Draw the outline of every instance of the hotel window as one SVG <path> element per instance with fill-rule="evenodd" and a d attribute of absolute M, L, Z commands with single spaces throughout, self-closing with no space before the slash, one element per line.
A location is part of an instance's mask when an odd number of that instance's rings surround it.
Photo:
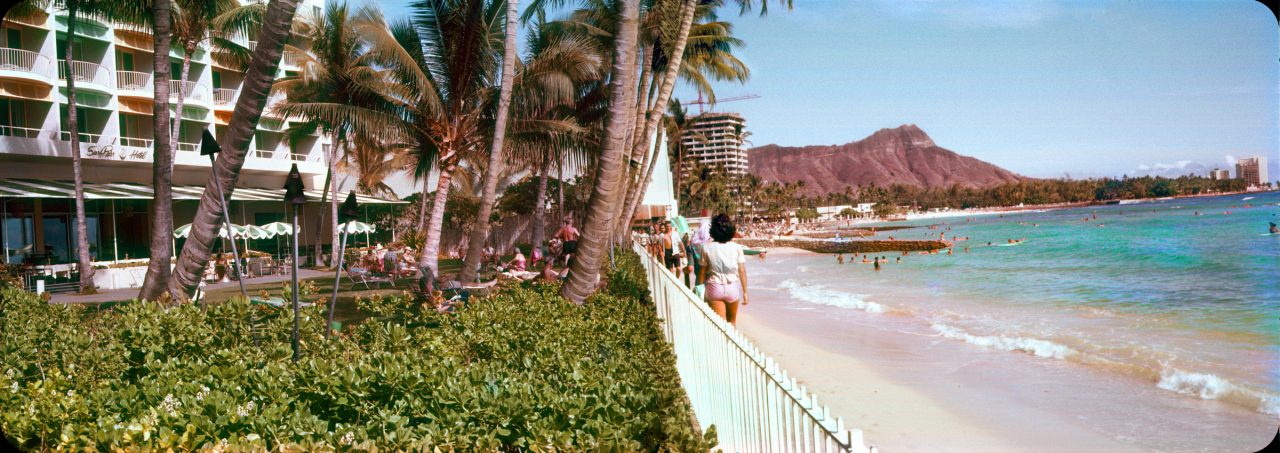
<path fill-rule="evenodd" d="M 5 31 L 6 47 L 16 49 L 22 49 L 21 38 L 21 30 L 13 28 L 7 28 Z"/>
<path fill-rule="evenodd" d="M 22 130 L 14 130 L 13 127 L 25 128 L 27 124 L 26 119 L 26 105 L 24 101 L 5 98 L 0 98 L 0 135 L 9 136 L 25 136 L 30 131 Z"/>

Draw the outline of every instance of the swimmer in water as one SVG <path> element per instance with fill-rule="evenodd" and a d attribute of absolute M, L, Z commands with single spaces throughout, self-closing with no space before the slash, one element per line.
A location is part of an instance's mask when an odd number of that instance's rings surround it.
<path fill-rule="evenodd" d="M 838 264 L 844 264 L 844 258 L 842 254 L 838 254 L 837 257 Z"/>
<path fill-rule="evenodd" d="M 1272 234 L 1280 234 L 1280 228 L 1278 228 L 1276 223 L 1272 222 L 1269 222 L 1270 227 L 1269 228 L 1269 233 Z"/>

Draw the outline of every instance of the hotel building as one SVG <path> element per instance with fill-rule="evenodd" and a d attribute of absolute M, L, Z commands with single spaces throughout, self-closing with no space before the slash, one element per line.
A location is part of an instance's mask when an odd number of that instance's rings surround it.
<path fill-rule="evenodd" d="M 708 112 L 689 119 L 689 124 L 682 133 L 681 141 L 684 151 L 684 157 L 681 163 L 681 171 L 686 173 L 691 170 L 695 163 L 705 166 L 722 168 L 729 174 L 742 175 L 748 172 L 748 158 L 745 143 L 745 119 L 737 113 L 719 112 Z"/>
<path fill-rule="evenodd" d="M 1209 172 L 1210 179 L 1215 180 L 1225 180 L 1230 179 L 1229 171 L 1215 168 Z"/>
<path fill-rule="evenodd" d="M 1266 158 L 1262 156 L 1239 159 L 1236 164 L 1236 170 L 1237 178 L 1244 179 L 1247 185 L 1251 187 L 1259 187 L 1270 183 L 1267 172 L 1267 165 Z"/>
<path fill-rule="evenodd" d="M 81 154 L 91 255 L 96 262 L 148 257 L 153 141 L 153 39 L 149 28 L 111 22 L 95 17 L 78 17 L 74 42 L 67 43 L 67 14 L 58 1 L 43 12 L 24 17 L 5 17 L 0 28 L 0 201 L 2 205 L 4 262 L 46 266 L 75 261 L 75 243 L 72 152 Z M 260 224 L 283 219 L 282 189 L 286 174 L 295 163 L 302 174 L 311 200 L 303 216 L 302 244 L 328 240 L 326 208 L 318 203 L 327 168 L 325 156 L 331 141 L 323 135 L 285 134 L 293 121 L 271 113 L 271 106 L 284 96 L 274 91 L 251 143 L 230 207 L 233 224 Z M 183 51 L 175 45 L 169 56 L 172 74 L 168 114 L 174 116 L 179 95 L 186 97 L 173 170 L 175 226 L 190 223 L 212 166 L 208 158 L 197 153 L 203 130 L 223 139 L 245 75 L 245 68 L 224 66 L 208 46 L 193 53 L 187 82 L 179 82 Z M 80 149 L 72 150 L 69 140 L 66 78 L 75 79 Z M 298 6 L 298 16 L 320 14 L 323 0 L 305 0 Z M 276 77 L 298 72 L 296 61 L 286 54 Z M 254 34 L 228 38 L 246 50 L 255 48 Z M 69 66 L 61 59 L 68 44 L 76 60 Z"/>

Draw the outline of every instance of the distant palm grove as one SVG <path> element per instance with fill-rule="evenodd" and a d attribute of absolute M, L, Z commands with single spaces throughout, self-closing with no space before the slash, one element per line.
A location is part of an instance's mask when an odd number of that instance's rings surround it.
<path fill-rule="evenodd" d="M 876 203 L 877 214 L 893 214 L 899 206 L 922 210 L 938 208 L 963 209 L 1026 205 L 1097 202 L 1126 199 L 1156 198 L 1245 191 L 1247 183 L 1239 178 L 1219 180 L 1190 175 L 1171 178 L 1150 176 L 1070 180 L 1060 179 L 1036 179 L 984 188 L 962 187 L 933 188 L 905 185 L 879 186 L 872 184 L 849 188 L 844 191 L 814 196 L 799 195 L 804 187 L 804 182 L 782 183 L 762 180 L 754 175 L 735 177 L 709 169 L 694 169 L 693 176 L 680 188 L 682 208 L 687 214 L 695 215 L 704 212 L 734 212 L 744 217 L 779 219 L 787 216 L 791 209 L 866 203 Z"/>

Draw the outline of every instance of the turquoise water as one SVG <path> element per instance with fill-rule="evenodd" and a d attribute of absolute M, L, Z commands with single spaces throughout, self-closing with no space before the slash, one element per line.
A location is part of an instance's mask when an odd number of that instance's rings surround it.
<path fill-rule="evenodd" d="M 1030 354 L 1048 360 L 1067 360 L 1109 372 L 1138 377 L 1174 394 L 1225 402 L 1276 416 L 1280 409 L 1280 235 L 1266 235 L 1269 221 L 1280 223 L 1280 192 L 1263 194 L 1168 200 L 1041 212 L 1026 212 L 891 223 L 917 227 L 877 234 L 905 239 L 968 237 L 955 243 L 953 255 L 881 254 L 889 259 L 879 272 L 860 260 L 840 267 L 830 255 L 807 258 L 796 274 L 776 283 L 794 299 L 871 314 L 921 326 L 921 332 L 983 348 Z M 1026 239 L 1008 247 L 1008 239 Z"/>

